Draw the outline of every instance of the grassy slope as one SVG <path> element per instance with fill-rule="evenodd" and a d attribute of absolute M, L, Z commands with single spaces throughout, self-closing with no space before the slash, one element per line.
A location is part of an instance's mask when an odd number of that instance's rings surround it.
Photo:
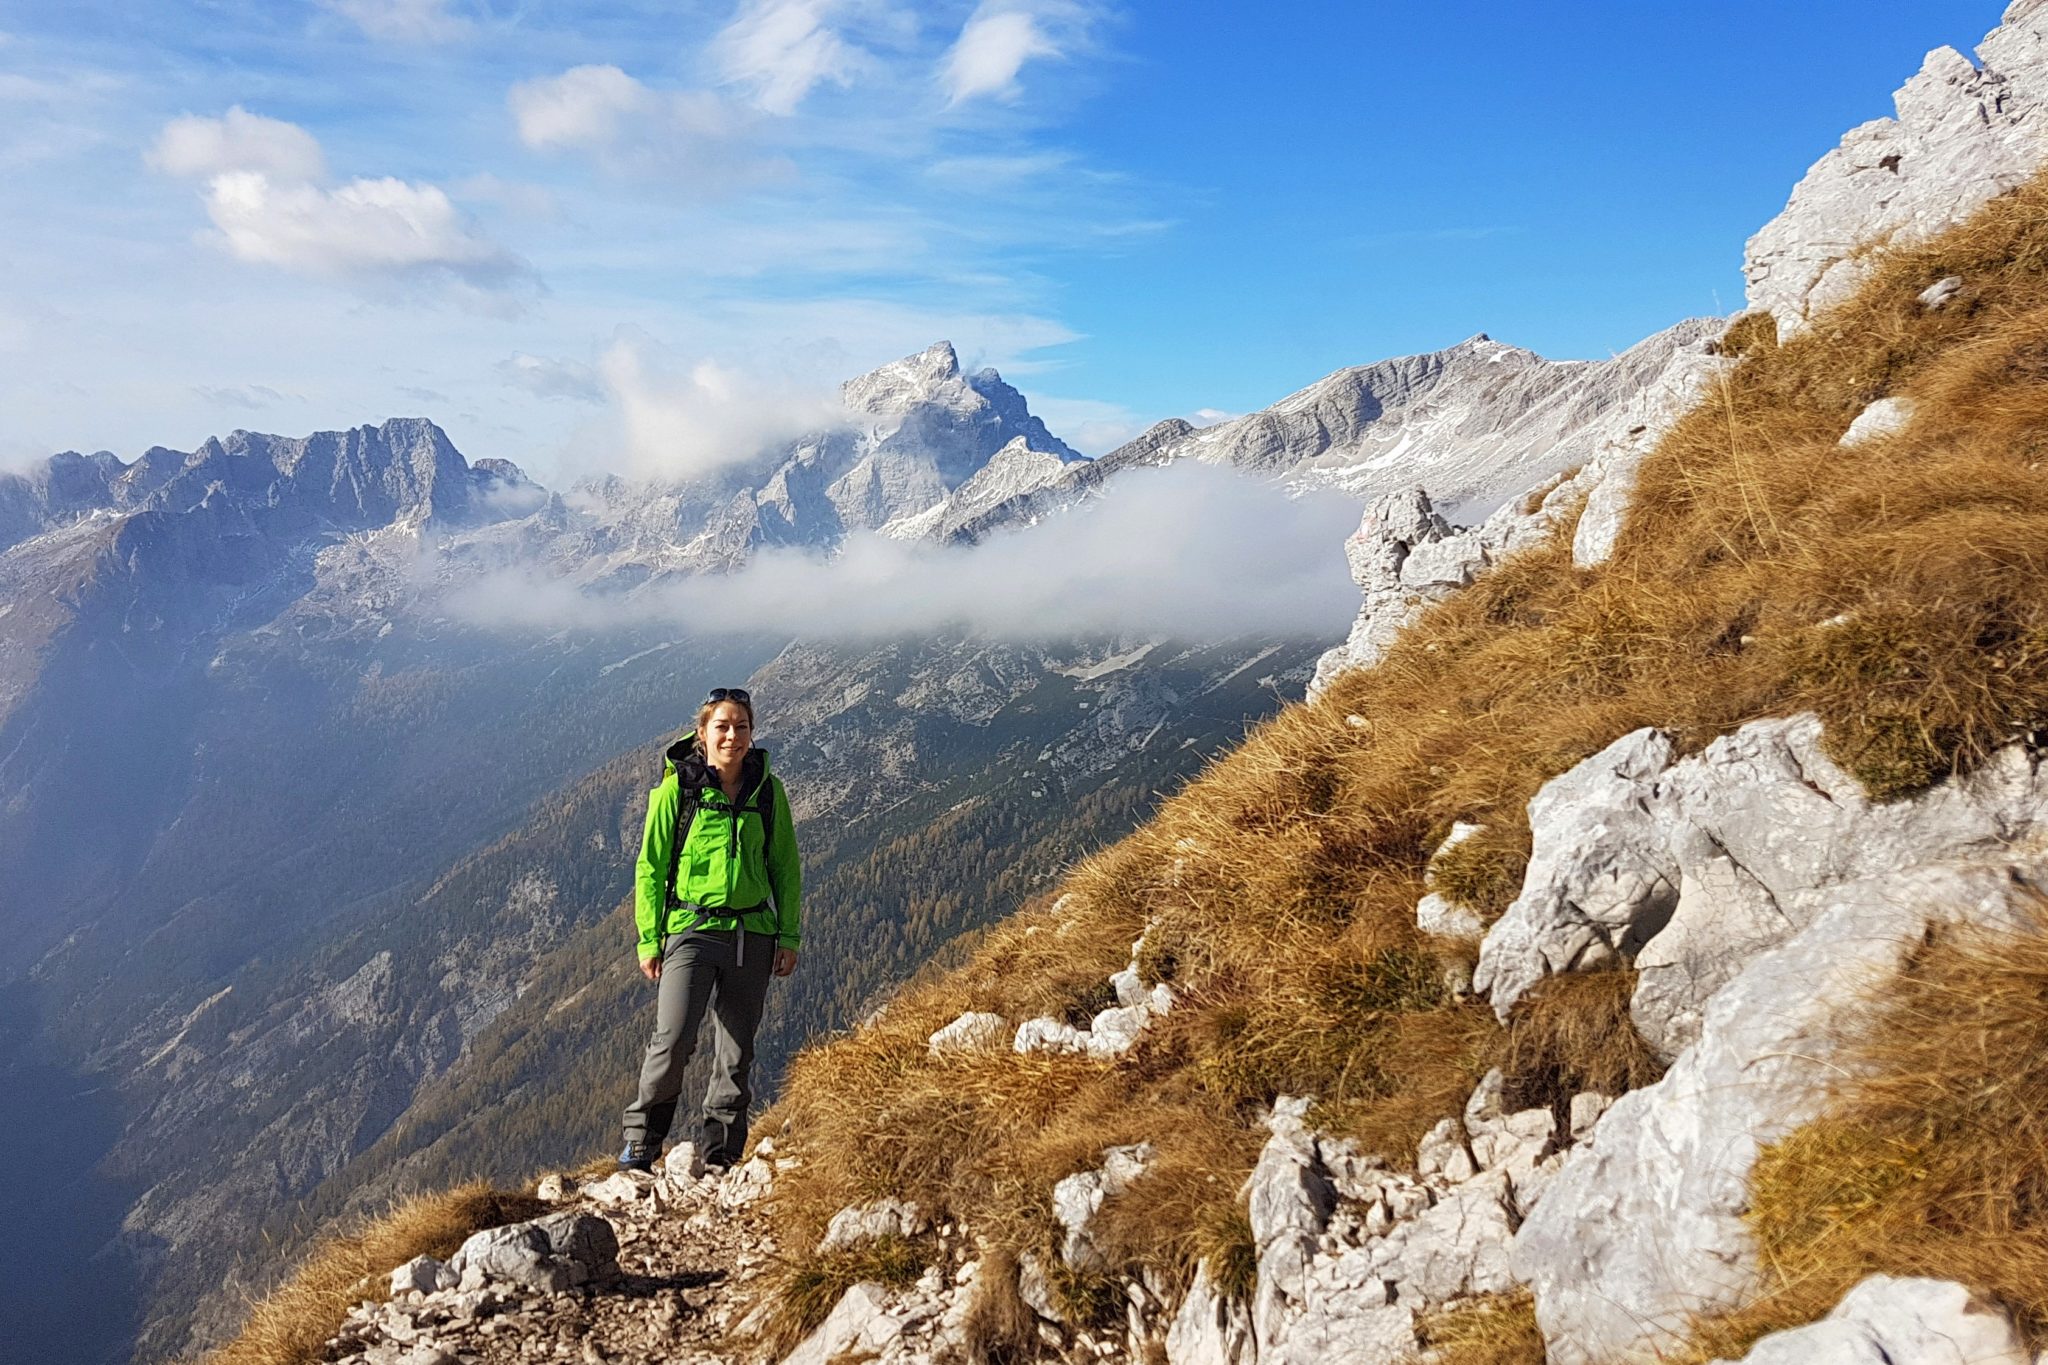
<path fill-rule="evenodd" d="M 908 990 L 879 1024 L 800 1056 L 778 1111 L 804 1159 L 778 1201 L 788 1245 L 807 1245 L 834 1209 L 886 1192 L 914 1194 L 1012 1252 L 1051 1246 L 1050 1186 L 1115 1143 L 1149 1139 L 1161 1152 L 1154 1174 L 1105 1219 L 1123 1260 L 1185 1274 L 1199 1255 L 1242 1266 L 1246 1225 L 1235 1195 L 1263 1136 L 1256 1120 L 1275 1094 L 1316 1094 L 1321 1124 L 1401 1159 L 1489 1065 L 1505 1065 L 1520 1102 L 1561 1104 L 1577 1088 L 1621 1089 L 1657 1074 L 1627 1021 L 1624 973 L 1555 982 L 1505 1028 L 1443 985 L 1470 950 L 1420 936 L 1412 918 L 1426 856 L 1456 819 L 1485 825 L 1448 870 L 1461 898 L 1491 917 L 1511 899 L 1527 857 L 1526 803 L 1543 782 L 1636 726 L 1665 726 L 1690 750 L 1758 716 L 1819 711 L 1834 755 L 1880 797 L 1910 793 L 2042 721 L 2048 703 L 2048 186 L 2033 184 L 1929 244 L 1888 254 L 1860 295 L 1781 348 L 1765 324 L 1740 328 L 1741 362 L 1644 464 L 1630 521 L 1611 563 L 1579 570 L 1562 534 L 1430 613 L 1377 667 L 1345 676 L 1317 703 L 1290 708 L 1190 784 L 1147 826 L 1068 876 L 1064 912 L 1033 906 L 997 930 L 964 968 Z M 1085 1015 L 1142 932 L 1147 976 L 1172 981 L 1184 1004 L 1123 1062 L 1027 1056 L 928 1059 L 925 1035 L 964 1010 Z M 1905 433 L 1848 451 L 1837 440 L 1865 404 L 1892 393 L 1918 402 Z M 1916 295 L 1948 274 L 1966 283 L 1949 307 L 1928 313 Z M 1085 1311 L 1092 1286 L 1063 1287 Z"/>

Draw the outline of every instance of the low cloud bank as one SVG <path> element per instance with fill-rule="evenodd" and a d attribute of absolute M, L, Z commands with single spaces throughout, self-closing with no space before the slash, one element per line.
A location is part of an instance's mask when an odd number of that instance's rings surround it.
<path fill-rule="evenodd" d="M 1356 613 L 1359 598 L 1347 575 L 1341 546 L 1360 515 L 1356 501 L 1325 493 L 1292 498 L 1276 486 L 1226 469 L 1184 462 L 1125 474 L 1097 501 L 1032 527 L 1006 532 L 972 548 L 910 544 L 865 535 L 852 538 L 832 559 L 791 552 L 765 552 L 739 572 L 650 585 L 628 592 L 590 593 L 531 568 L 500 573 L 455 592 L 447 605 L 470 622 L 501 630 L 607 629 L 665 621 L 698 634 L 759 633 L 817 639 L 887 638 L 963 626 L 990 637 L 1051 640 L 1095 633 L 1166 635 L 1197 641 L 1259 636 L 1342 639 Z"/>

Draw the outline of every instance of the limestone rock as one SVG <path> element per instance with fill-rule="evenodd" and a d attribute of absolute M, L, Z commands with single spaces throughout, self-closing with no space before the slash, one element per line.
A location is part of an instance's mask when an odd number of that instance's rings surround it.
<path fill-rule="evenodd" d="M 1748 1177 L 1760 1147 L 1814 1117 L 1834 1075 L 1841 1021 L 1904 962 L 1934 924 L 1959 921 L 2000 928 L 2022 928 L 2033 908 L 2029 885 L 2048 875 L 2048 859 L 2012 866 L 2001 858 L 1979 858 L 1916 868 L 1829 887 L 1805 926 L 1787 941 L 1750 959 L 1708 1002 L 1699 1040 L 1680 1055 L 1661 1081 L 1618 1099 L 1586 1142 L 1576 1147 L 1514 1240 L 1512 1273 L 1532 1288 L 1553 1365 L 1584 1365 L 1626 1357 L 1677 1339 L 1690 1315 L 1736 1306 L 1757 1288 L 1754 1247 L 1741 1217 L 1749 1202 Z"/>
<path fill-rule="evenodd" d="M 1336 1192 L 1320 1166 L 1313 1138 L 1304 1124 L 1308 1099 L 1284 1097 L 1276 1101 L 1268 1122 L 1272 1132 L 1248 1181 L 1248 1209 L 1258 1261 L 1257 1291 L 1252 1316 L 1260 1346 L 1284 1336 L 1289 1320 L 1303 1305 L 1307 1269 L 1317 1253 L 1317 1241 L 1335 1205 Z"/>
<path fill-rule="evenodd" d="M 1634 954 L 1663 925 L 1677 899 L 1677 869 L 1667 850 L 1654 801 L 1655 782 L 1672 763 L 1672 742 L 1660 732 L 1646 729 L 1632 732 L 1545 785 L 1529 803 L 1533 850 L 1522 891 L 1484 939 L 1474 977 L 1474 990 L 1489 994 L 1500 1018 L 1546 974 L 1588 970 Z"/>
<path fill-rule="evenodd" d="M 1089 1049 L 1089 1033 L 1058 1020 L 1042 1016 L 1023 1022 L 1017 1030 L 1012 1044 L 1016 1053 L 1086 1053 Z"/>
<path fill-rule="evenodd" d="M 1964 282 L 1960 276 L 1947 276 L 1937 281 L 1918 295 L 1918 301 L 1926 311 L 1938 311 L 1948 305 L 1961 290 Z"/>
<path fill-rule="evenodd" d="M 431 1256 L 421 1254 L 392 1271 L 389 1284 L 389 1293 L 394 1298 L 406 1292 L 431 1293 L 444 1286 L 442 1281 L 447 1272 L 446 1264 Z"/>
<path fill-rule="evenodd" d="M 784 1358 L 783 1365 L 825 1365 L 844 1358 L 869 1359 L 883 1356 L 900 1340 L 911 1320 L 891 1308 L 888 1291 L 878 1284 L 861 1282 L 849 1288 L 819 1327 Z"/>
<path fill-rule="evenodd" d="M 1103 1259 L 1090 1236 L 1088 1227 L 1106 1199 L 1123 1195 L 1148 1168 L 1154 1153 L 1150 1143 L 1113 1147 L 1103 1153 L 1103 1164 L 1099 1169 L 1072 1174 L 1056 1183 L 1052 1193 L 1053 1213 L 1066 1232 L 1061 1254 L 1064 1262 L 1073 1269 L 1097 1269 Z"/>
<path fill-rule="evenodd" d="M 2048 809 L 2048 784 L 2023 746 L 2009 746 L 1963 777 L 1908 800 L 1879 805 L 1824 754 L 1818 718 L 1801 716 L 1750 723 L 1689 759 L 1671 764 L 1669 742 L 1652 730 L 1634 732 L 1545 786 L 1531 802 L 1532 858 L 1522 892 L 1483 941 L 1474 982 L 1503 1017 L 1530 987 L 1547 974 L 1631 960 L 1641 974 L 1631 1008 L 1637 1027 L 1668 1061 L 1697 1035 L 1703 1003 L 1755 953 L 1784 940 L 1812 917 L 1812 897 L 1836 883 L 2004 846 L 2039 828 Z"/>
<path fill-rule="evenodd" d="M 852 1208 L 842 1209 L 831 1219 L 818 1247 L 820 1253 L 846 1250 L 886 1237 L 905 1239 L 930 1231 L 931 1221 L 917 1203 L 889 1197 Z"/>
<path fill-rule="evenodd" d="M 1207 1261 L 1199 1263 L 1192 1283 L 1166 1334 L 1165 1347 L 1168 1365 L 1254 1365 L 1256 1349 L 1249 1312 L 1244 1304 L 1222 1294 L 1212 1279 Z"/>
<path fill-rule="evenodd" d="M 1498 1170 L 1468 1180 L 1412 1221 L 1398 1224 L 1369 1249 L 1371 1274 L 1393 1286 L 1395 1301 L 1415 1309 L 1469 1295 L 1508 1292 L 1518 1284 L 1509 1269 L 1509 1250 L 1515 1231 L 1511 1186 L 1507 1173 Z"/>
<path fill-rule="evenodd" d="M 1914 405 L 1911 399 L 1903 397 L 1885 397 L 1872 402 L 1853 420 L 1840 439 L 1840 444 L 1845 447 L 1854 447 L 1895 434 L 1905 429 L 1913 415 Z"/>
<path fill-rule="evenodd" d="M 1091 1057 L 1108 1058 L 1121 1055 L 1134 1047 L 1154 1014 L 1148 999 L 1136 1005 L 1115 1007 L 1101 1011 L 1091 1021 L 1086 1049 Z"/>
<path fill-rule="evenodd" d="M 2006 1314 L 1976 1299 L 1965 1286 L 1947 1281 L 1874 1275 L 1861 1282 L 1821 1322 L 1765 1336 L 1743 1357 L 1741 1365 L 1961 1365 L 2033 1365 L 2033 1360 Z"/>
<path fill-rule="evenodd" d="M 463 1291 L 477 1291 L 493 1283 L 504 1283 L 555 1294 L 606 1275 L 615 1269 L 619 1241 L 609 1221 L 585 1212 L 565 1211 L 534 1220 L 481 1231 L 467 1239 L 447 1264 Z"/>
<path fill-rule="evenodd" d="M 979 1051 L 999 1048 L 1008 1032 L 1008 1023 L 1000 1014 L 969 1011 L 930 1035 L 928 1046 L 930 1055 L 936 1058 L 948 1053 Z"/>
<path fill-rule="evenodd" d="M 706 1168 L 702 1149 L 695 1142 L 683 1142 L 669 1149 L 658 1164 L 663 1177 L 673 1185 L 681 1186 L 691 1184 L 704 1176 Z"/>
<path fill-rule="evenodd" d="M 632 1203 L 646 1197 L 654 1186 L 655 1180 L 649 1173 L 634 1171 L 618 1171 L 585 1187 L 582 1192 L 585 1197 L 603 1205 L 614 1206 Z"/>
<path fill-rule="evenodd" d="M 2048 9 L 2037 0 L 2014 0 L 2000 25 L 1978 47 L 1980 66 L 1950 47 L 1937 48 L 1895 96 L 1896 118 L 1875 119 L 1850 131 L 1796 186 L 1785 209 L 1749 240 L 1744 266 L 1750 307 L 1768 309 L 1777 319 L 1780 337 L 1791 337 L 1823 309 L 1848 297 L 1870 272 L 1870 258 L 1853 252 L 1867 243 L 1903 244 L 1924 239 L 1961 220 L 1993 197 L 2025 182 L 2048 158 L 2048 64 L 2040 58 L 2048 37 Z"/>
<path fill-rule="evenodd" d="M 1672 768 L 1655 799 L 1663 807 L 1664 841 L 1679 866 L 1678 897 L 1668 922 L 1635 958 L 1640 975 L 1631 1010 L 1639 1029 L 1668 1061 L 1697 1036 L 1703 1003 L 1755 953 L 1783 941 L 1812 918 L 1818 901 L 1833 884 L 2004 848 L 2040 829 L 2048 810 L 2048 782 L 2024 747 L 2008 746 L 1967 774 L 1907 800 L 1876 804 L 1822 750 L 1822 727 L 1815 716 L 1800 716 L 1748 724 Z"/>

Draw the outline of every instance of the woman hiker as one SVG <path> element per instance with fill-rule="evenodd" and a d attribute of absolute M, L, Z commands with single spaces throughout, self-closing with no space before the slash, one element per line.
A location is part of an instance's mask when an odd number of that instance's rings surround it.
<path fill-rule="evenodd" d="M 755 1041 L 770 976 L 790 976 L 799 955 L 801 874 L 789 806 L 780 782 L 768 772 L 767 753 L 752 746 L 753 707 L 744 688 L 715 688 L 698 711 L 695 730 L 668 747 L 664 777 L 650 795 L 637 869 L 635 898 L 640 972 L 658 986 L 656 1022 L 640 1071 L 636 1096 L 625 1112 L 620 1169 L 649 1171 L 669 1133 L 683 1079 L 707 1008 L 714 1020 L 714 1061 L 704 1106 L 701 1142 L 706 1166 L 728 1167 L 738 1162 L 745 1146 Z"/>

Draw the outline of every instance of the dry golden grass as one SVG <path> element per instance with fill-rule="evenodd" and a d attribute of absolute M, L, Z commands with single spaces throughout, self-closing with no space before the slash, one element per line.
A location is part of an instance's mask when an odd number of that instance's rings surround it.
<path fill-rule="evenodd" d="M 447 1259 L 473 1232 L 538 1216 L 548 1207 L 531 1196 L 508 1194 L 477 1182 L 444 1193 L 413 1197 L 358 1230 L 325 1239 L 293 1274 L 254 1306 L 237 1338 L 205 1358 L 207 1365 L 306 1365 L 319 1359 L 322 1346 L 339 1328 L 350 1308 L 365 1298 L 382 1298 L 388 1289 L 387 1272 L 421 1254 Z"/>
<path fill-rule="evenodd" d="M 1533 1299 L 1527 1290 L 1468 1299 L 1424 1316 L 1418 1323 L 1418 1333 L 1434 1365 L 1545 1365 L 1545 1346 L 1536 1321 Z"/>
<path fill-rule="evenodd" d="M 1235 1256 L 1238 1188 L 1263 1135 L 1257 1119 L 1276 1094 L 1316 1095 L 1318 1122 L 1399 1161 L 1491 1064 L 1510 1070 L 1519 1102 L 1562 1109 L 1575 1089 L 1625 1090 L 1659 1073 L 1627 1018 L 1628 975 L 1553 983 L 1504 1029 L 1444 984 L 1471 950 L 1419 935 L 1412 915 L 1429 855 L 1456 820 L 1484 828 L 1435 870 L 1444 891 L 1494 917 L 1511 900 L 1528 855 L 1526 803 L 1544 782 L 1637 726 L 1660 725 L 1692 750 L 1752 719 L 1813 709 L 1826 721 L 1828 749 L 1878 797 L 1911 793 L 2048 717 L 2048 185 L 2032 184 L 1932 243 L 1885 255 L 1857 297 L 1782 343 L 1763 321 L 1744 322 L 1729 351 L 1742 357 L 1646 461 L 1616 555 L 1597 569 L 1572 564 L 1568 528 L 1424 615 L 1375 667 L 1343 675 L 1317 702 L 1288 708 L 1172 797 L 1145 828 L 1073 869 L 1050 901 L 993 930 L 963 968 L 920 982 L 876 1025 L 807 1052 L 794 1065 L 780 1109 L 806 1162 L 781 1184 L 775 1211 L 798 1244 L 840 1207 L 887 1192 L 913 1195 L 1011 1255 L 1051 1245 L 1050 1187 L 1116 1144 L 1149 1139 L 1164 1152 L 1152 1202 L 1104 1210 L 1120 1257 L 1180 1275 L 1196 1256 Z M 1172 984 L 1181 1004 L 1127 1059 L 927 1056 L 925 1037 L 966 1009 L 1086 1021 L 1142 932 L 1141 973 Z M 1837 440 L 1868 401 L 1890 393 L 1919 404 L 1907 430 L 1849 451 Z M 1916 295 L 1950 273 L 1969 283 L 1948 308 L 1926 313 Z"/>
<path fill-rule="evenodd" d="M 1955 1280 L 2005 1307 L 2037 1341 L 2048 1339 L 2048 918 L 2037 932 L 2022 936 L 1955 933 L 1934 942 L 1850 1034 L 1844 1078 L 1824 1116 L 1766 1149 L 1752 1175 L 1751 1225 L 1766 1274 L 1766 1287 L 1744 1310 L 1698 1324 L 1686 1361 L 1739 1357 L 1758 1336 L 1819 1319 L 1857 1282 L 1872 1272 Z"/>

